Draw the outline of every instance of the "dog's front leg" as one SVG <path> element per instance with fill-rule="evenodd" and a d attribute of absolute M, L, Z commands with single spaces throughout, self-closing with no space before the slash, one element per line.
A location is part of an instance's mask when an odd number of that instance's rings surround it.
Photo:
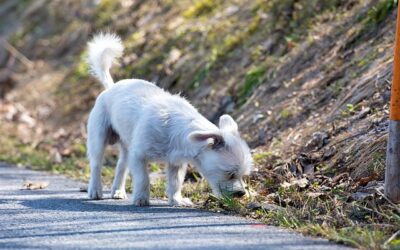
<path fill-rule="evenodd" d="M 149 206 L 150 191 L 150 187 L 149 176 L 145 161 L 134 153 L 129 155 L 128 165 L 132 174 L 133 184 L 132 183 L 133 189 L 133 204 L 136 206 Z"/>
<path fill-rule="evenodd" d="M 183 164 L 182 166 L 176 165 L 169 165 L 167 169 L 168 186 L 167 190 L 169 202 L 169 205 L 174 206 L 193 206 L 193 203 L 187 198 L 183 198 L 181 193 L 184 180 L 187 168 L 187 164 Z"/>

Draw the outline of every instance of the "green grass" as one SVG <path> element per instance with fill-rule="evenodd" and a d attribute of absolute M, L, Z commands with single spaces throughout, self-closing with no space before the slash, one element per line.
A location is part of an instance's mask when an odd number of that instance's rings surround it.
<path fill-rule="evenodd" d="M 202 81 L 204 81 L 208 75 L 209 75 L 210 71 L 214 65 L 214 61 L 210 61 L 206 63 L 205 66 L 198 71 L 193 78 L 193 79 L 189 84 L 189 89 L 195 89 L 199 87 Z"/>
<path fill-rule="evenodd" d="M 273 153 L 271 152 L 260 152 L 262 153 L 254 154 L 253 157 L 254 161 L 258 162 L 268 157 L 273 155 Z"/>
<path fill-rule="evenodd" d="M 159 178 L 161 179 L 156 180 L 156 182 L 152 184 L 150 189 L 151 191 L 151 196 L 155 198 L 166 198 L 166 180 L 163 178 Z"/>
<path fill-rule="evenodd" d="M 245 75 L 244 79 L 244 83 L 241 87 L 239 91 L 239 96 L 238 94 L 239 102 L 240 104 L 244 104 L 249 96 L 256 87 L 261 84 L 264 79 L 264 78 L 266 71 L 266 66 L 264 65 L 260 65 L 250 69 Z"/>
<path fill-rule="evenodd" d="M 190 18 L 199 17 L 210 13 L 219 5 L 219 1 L 213 0 L 196 0 L 193 5 L 183 12 L 183 16 L 186 18 Z"/>
<path fill-rule="evenodd" d="M 97 6 L 96 7 L 96 15 L 95 26 L 98 28 L 103 28 L 111 24 L 112 19 L 113 15 L 118 9 L 120 5 L 118 0 L 101 0 Z"/>
<path fill-rule="evenodd" d="M 367 18 L 367 23 L 370 23 L 377 24 L 383 21 L 389 14 L 392 10 L 396 8 L 398 1 L 396 0 L 381 0 L 370 10 L 368 11 Z"/>
<path fill-rule="evenodd" d="M 13 137 L 2 136 L 0 139 L 0 143 L 2 146 L 0 149 L 0 161 L 21 166 L 28 167 L 35 170 L 49 171 L 53 173 L 62 174 L 83 181 L 88 181 L 89 177 L 89 166 L 86 157 L 86 149 L 84 144 L 78 142 L 72 145 L 72 153 L 68 156 L 62 156 L 60 162 L 52 157 L 48 151 L 37 147 L 32 147 L 31 145 L 22 143 L 17 139 Z M 113 166 L 106 166 L 103 170 L 102 174 L 104 178 L 104 182 L 110 185 L 113 177 Z M 107 159 L 114 165 L 115 160 L 109 157 Z"/>
<path fill-rule="evenodd" d="M 279 114 L 282 119 L 286 119 L 291 117 L 293 115 L 291 110 L 288 108 L 284 108 L 284 110 L 283 108 Z"/>

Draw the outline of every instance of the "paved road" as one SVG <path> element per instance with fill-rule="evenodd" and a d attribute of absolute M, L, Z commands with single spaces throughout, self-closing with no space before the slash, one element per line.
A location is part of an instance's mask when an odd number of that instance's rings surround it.
<path fill-rule="evenodd" d="M 62 176 L 33 171 L 15 167 L 10 167 L 0 163 L 0 249 L 110 249 L 114 248 L 157 249 L 339 249 L 343 246 L 334 245 L 325 240 L 309 238 L 293 232 L 269 226 L 262 225 L 256 222 L 233 216 L 228 216 L 194 209 L 167 207 L 163 201 L 152 201 L 153 206 L 144 208 L 137 208 L 132 206 L 129 201 L 120 201 L 108 199 L 97 201 L 88 200 L 85 193 L 79 192 L 80 183 L 66 178 Z M 44 190 L 21 190 L 24 180 L 39 181 L 47 181 L 51 184 Z"/>

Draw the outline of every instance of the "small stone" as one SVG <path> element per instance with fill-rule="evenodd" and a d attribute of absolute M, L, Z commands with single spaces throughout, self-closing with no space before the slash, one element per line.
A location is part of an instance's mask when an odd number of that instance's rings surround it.
<path fill-rule="evenodd" d="M 329 159 L 335 155 L 336 153 L 336 149 L 333 145 L 332 147 L 330 147 L 326 150 L 324 151 L 323 155 L 323 159 L 325 160 Z"/>
<path fill-rule="evenodd" d="M 325 196 L 325 193 L 319 192 L 310 192 L 306 193 L 306 197 L 307 196 L 311 198 L 316 198 L 320 197 Z"/>
<path fill-rule="evenodd" d="M 256 210 L 262 207 L 260 203 L 256 202 L 251 202 L 247 204 L 246 208 L 252 210 Z"/>
<path fill-rule="evenodd" d="M 284 209 L 283 207 L 273 204 L 265 202 L 261 204 L 261 208 L 266 211 L 283 211 Z"/>
<path fill-rule="evenodd" d="M 357 192 L 355 194 L 354 192 L 351 196 L 352 199 L 358 201 L 362 201 L 368 198 L 373 196 L 373 195 L 369 193 Z"/>
<path fill-rule="evenodd" d="M 304 168 L 303 172 L 304 174 L 309 175 L 313 175 L 314 173 L 315 166 L 313 164 L 309 164 L 302 167 Z"/>
<path fill-rule="evenodd" d="M 323 132 L 317 132 L 313 133 L 312 137 L 306 144 L 306 148 L 310 149 L 319 149 L 328 144 L 329 140 L 329 136 L 327 133 Z"/>

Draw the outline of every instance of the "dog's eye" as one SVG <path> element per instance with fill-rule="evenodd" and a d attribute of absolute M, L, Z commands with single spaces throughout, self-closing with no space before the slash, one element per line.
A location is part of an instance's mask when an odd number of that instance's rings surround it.
<path fill-rule="evenodd" d="M 225 143 L 223 139 L 213 139 L 215 140 L 213 146 L 212 144 L 212 149 L 216 150 L 221 148 L 225 146 Z"/>
<path fill-rule="evenodd" d="M 226 175 L 228 180 L 232 180 L 235 179 L 236 175 L 234 172 L 227 172 Z"/>

